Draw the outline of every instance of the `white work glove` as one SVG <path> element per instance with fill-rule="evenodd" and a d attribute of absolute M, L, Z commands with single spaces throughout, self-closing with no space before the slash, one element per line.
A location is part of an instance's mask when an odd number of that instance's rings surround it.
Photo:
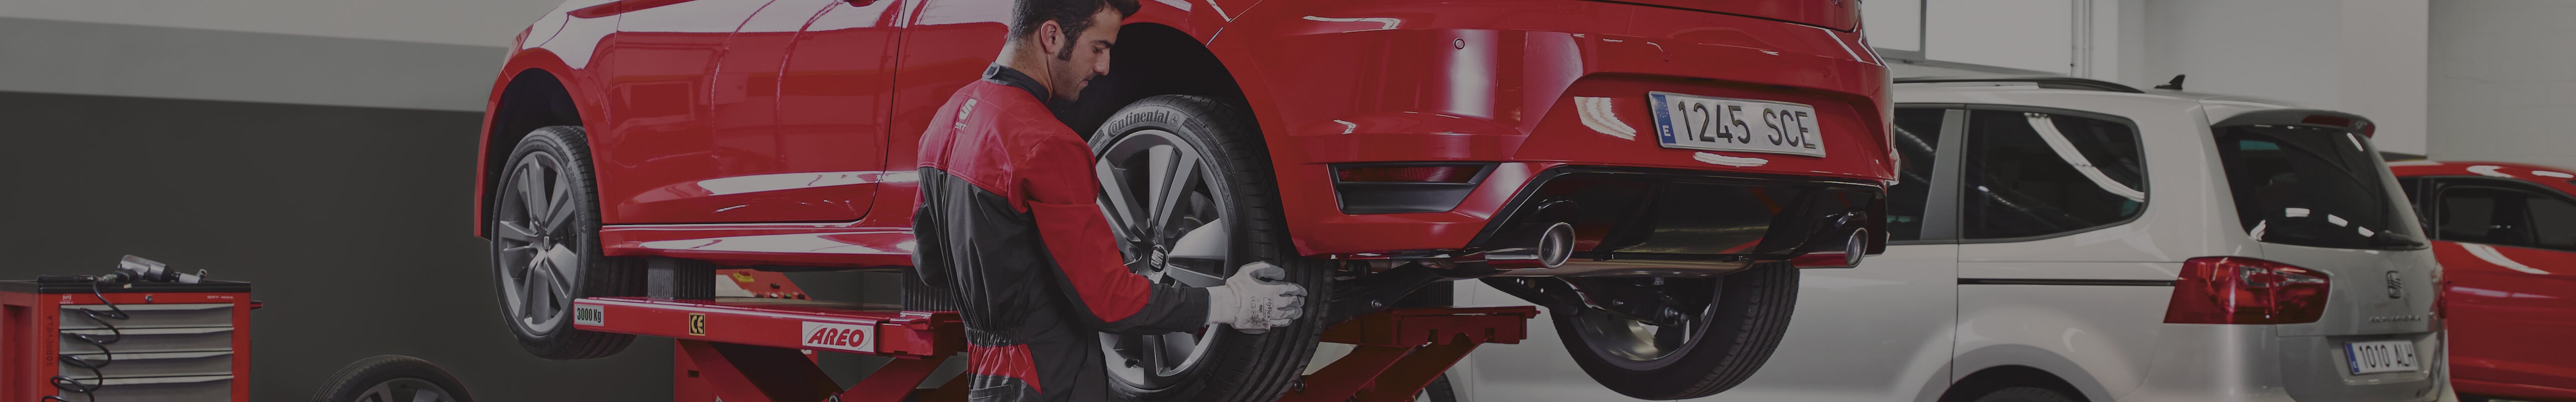
<path fill-rule="evenodd" d="M 1254 262 L 1240 267 L 1237 273 L 1226 280 L 1226 284 L 1207 288 L 1210 298 L 1209 324 L 1224 323 L 1243 333 L 1260 334 L 1270 328 L 1288 325 L 1293 320 L 1301 316 L 1306 293 L 1300 285 L 1284 282 L 1286 269 L 1264 262 Z"/>

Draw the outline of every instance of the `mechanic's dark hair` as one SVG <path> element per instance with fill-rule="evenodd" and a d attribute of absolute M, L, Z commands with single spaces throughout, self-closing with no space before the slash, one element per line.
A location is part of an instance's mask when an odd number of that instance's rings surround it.
<path fill-rule="evenodd" d="M 1138 11 L 1140 6 L 1137 0 L 1017 0 L 1009 41 L 1016 42 L 1030 39 L 1045 21 L 1056 21 L 1069 36 L 1059 53 L 1059 59 L 1068 59 L 1080 34 L 1091 26 L 1091 18 L 1105 6 L 1117 10 L 1122 18 L 1132 16 Z"/>

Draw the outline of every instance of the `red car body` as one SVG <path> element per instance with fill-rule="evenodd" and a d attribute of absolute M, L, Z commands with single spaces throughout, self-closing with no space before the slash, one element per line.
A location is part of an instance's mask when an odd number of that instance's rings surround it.
<path fill-rule="evenodd" d="M 1894 179 L 1887 72 L 1859 33 L 1857 1 L 1534 0 L 1416 1 L 1151 0 L 1126 23 L 1116 57 L 1188 57 L 1126 52 L 1130 43 L 1162 38 L 1200 46 L 1260 123 L 1297 251 L 1313 257 L 1465 247 L 1536 173 L 1558 166 L 1658 168 L 1790 176 L 1878 184 Z M 1010 0 L 573 0 L 520 34 L 495 85 L 482 142 L 478 226 L 501 159 L 531 126 L 578 124 L 588 130 L 606 256 L 674 256 L 732 265 L 852 267 L 909 265 L 915 141 L 945 98 L 977 76 L 1000 50 L 1012 4 Z M 1752 168 L 1696 161 L 1693 151 L 1657 147 L 1648 90 L 1813 105 L 1829 158 L 1779 156 Z M 1453 211 L 1350 215 L 1337 208 L 1330 163 L 1492 161 L 1492 175 Z M 1618 139 L 1578 117 L 1575 97 L 1606 97 L 1617 122 L 1646 138 Z"/>
<path fill-rule="evenodd" d="M 2522 164 L 2487 162 L 2418 162 L 2391 163 L 2393 172 L 2403 181 L 2435 239 L 2432 246 L 2442 266 L 2453 383 L 2461 394 L 2540 400 L 2576 400 L 2576 348 L 2566 347 L 2567 334 L 2576 334 L 2576 249 L 2507 244 L 2491 241 L 2469 241 L 2444 233 L 2445 225 L 2494 226 L 2486 222 L 2452 222 L 2458 216 L 2445 216 L 2446 192 L 2465 187 L 2497 187 L 2554 197 L 2576 206 L 2576 170 Z M 2562 220 L 2534 222 L 2545 231 L 2552 226 L 2576 226 L 2576 217 L 2557 215 Z M 2576 239 L 2557 239 L 2575 244 Z"/>

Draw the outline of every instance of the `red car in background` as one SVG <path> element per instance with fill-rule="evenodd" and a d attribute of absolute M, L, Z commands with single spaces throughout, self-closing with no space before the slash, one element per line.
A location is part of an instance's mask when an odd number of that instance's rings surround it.
<path fill-rule="evenodd" d="M 2461 395 L 2535 400 L 2576 400 L 2576 349 L 2567 346 L 2568 334 L 2576 334 L 2576 170 L 2523 164 L 2488 162 L 2416 161 L 2389 164 L 2417 206 L 2444 272 L 2453 382 Z"/>
<path fill-rule="evenodd" d="M 1858 0 L 1494 0 L 1150 0 L 1122 26 L 1110 75 L 1094 81 L 1066 122 L 1092 135 L 1105 209 L 1136 272 L 1166 283 L 1213 286 L 1243 262 L 1274 260 L 1318 298 L 1384 281 L 1382 272 L 1431 270 L 1441 279 L 1480 278 L 1550 309 L 1567 348 L 1599 382 L 1628 395 L 1662 400 L 1710 395 L 1738 383 L 1766 360 L 1787 322 L 1799 268 L 1848 266 L 1883 248 L 1884 186 L 1896 179 L 1887 70 L 1862 38 Z M 522 31 L 492 89 L 480 156 L 476 232 L 491 239 L 502 309 L 524 348 L 548 359 L 594 358 L 622 350 L 630 337 L 573 329 L 565 312 L 572 297 L 637 295 L 648 264 L 741 265 L 774 270 L 887 269 L 909 266 L 916 140 L 949 94 L 975 79 L 999 52 L 1014 3 L 1009 0 L 571 0 Z M 1269 400 L 1291 385 L 1325 324 L 1307 320 L 1258 336 L 1222 330 L 1104 339 L 1116 392 L 1156 400 Z M 1335 296 L 1390 302 L 1400 293 Z"/>

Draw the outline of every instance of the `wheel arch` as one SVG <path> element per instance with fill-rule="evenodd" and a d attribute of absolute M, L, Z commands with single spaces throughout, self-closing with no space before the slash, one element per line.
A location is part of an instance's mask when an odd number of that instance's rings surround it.
<path fill-rule="evenodd" d="M 543 67 L 524 67 L 516 70 L 496 89 L 487 112 L 482 143 L 479 150 L 474 230 L 477 236 L 488 236 L 488 217 L 492 212 L 491 193 L 500 177 L 499 170 L 519 141 L 529 133 L 541 127 L 568 125 L 586 127 L 584 109 L 574 94 L 578 87 L 564 80 L 560 74 Z"/>
<path fill-rule="evenodd" d="M 1158 95 L 1196 95 L 1244 104 L 1244 90 L 1230 68 L 1196 37 L 1176 27 L 1154 22 L 1139 22 L 1121 26 L 1118 46 L 1113 48 L 1111 74 L 1102 78 L 1106 80 L 1087 88 L 1069 126 L 1087 135 L 1096 130 L 1115 112 L 1133 102 Z M 1257 110 L 1253 113 L 1258 121 L 1260 114 Z"/>
<path fill-rule="evenodd" d="M 2107 389 L 2089 373 L 2073 361 L 2040 348 L 2018 345 L 2001 345 L 1970 351 L 1953 360 L 1951 374 L 1958 377 L 1942 394 L 1938 402 L 1968 402 L 1986 392 L 2014 386 L 2033 386 L 2055 389 L 2085 400 L 2104 401 L 2112 399 Z M 1974 361 L 1984 361 L 1993 363 L 1980 365 L 1967 365 Z"/>

